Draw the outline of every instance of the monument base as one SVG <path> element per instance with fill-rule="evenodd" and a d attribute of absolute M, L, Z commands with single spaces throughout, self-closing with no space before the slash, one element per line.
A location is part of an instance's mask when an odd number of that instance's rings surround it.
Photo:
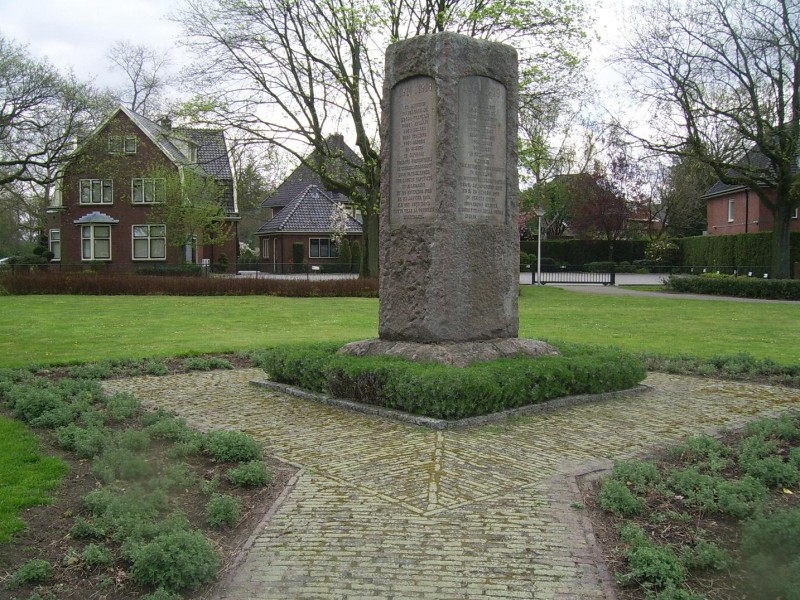
<path fill-rule="evenodd" d="M 338 352 L 359 356 L 396 356 L 422 362 L 429 361 L 444 363 L 460 367 L 465 367 L 474 362 L 482 362 L 522 355 L 531 357 L 560 355 L 558 349 L 542 341 L 519 338 L 500 338 L 486 341 L 423 343 L 374 339 L 364 340 L 350 343 L 342 347 Z"/>

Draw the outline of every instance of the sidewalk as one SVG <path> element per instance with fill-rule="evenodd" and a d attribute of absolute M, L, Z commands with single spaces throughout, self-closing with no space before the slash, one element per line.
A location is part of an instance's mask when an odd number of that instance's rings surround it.
<path fill-rule="evenodd" d="M 644 382 L 653 389 L 646 393 L 519 418 L 506 423 L 442 432 L 388 421 L 291 397 L 248 384 L 262 373 L 257 369 L 113 380 L 104 385 L 114 391 L 131 391 L 143 400 L 178 412 L 199 428 L 238 428 L 259 438 L 268 453 L 300 467 L 296 480 L 276 512 L 254 532 L 250 548 L 239 567 L 218 587 L 215 600 L 317 599 L 520 598 L 550 600 L 614 598 L 609 578 L 602 565 L 575 484 L 575 473 L 611 466 L 611 460 L 634 456 L 689 435 L 733 424 L 763 414 L 800 406 L 800 390 L 653 374 Z"/>

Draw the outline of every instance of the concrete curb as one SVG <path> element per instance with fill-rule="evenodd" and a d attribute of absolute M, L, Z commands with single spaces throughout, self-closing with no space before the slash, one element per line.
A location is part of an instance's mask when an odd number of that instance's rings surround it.
<path fill-rule="evenodd" d="M 543 413 L 571 406 L 575 406 L 642 394 L 650 390 L 649 386 L 641 384 L 631 389 L 591 395 L 577 395 L 564 397 L 495 413 L 457 420 L 446 420 L 417 415 L 387 408 L 334 397 L 326 394 L 310 392 L 301 388 L 264 379 L 250 380 L 251 385 L 263 387 L 304 399 L 373 416 L 437 430 L 450 430 L 496 423 L 504 421 L 510 418 Z"/>

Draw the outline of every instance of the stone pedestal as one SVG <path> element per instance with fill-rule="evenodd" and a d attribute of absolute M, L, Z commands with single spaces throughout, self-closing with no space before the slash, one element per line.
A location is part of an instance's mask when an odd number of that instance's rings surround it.
<path fill-rule="evenodd" d="M 462 342 L 516 338 L 518 331 L 518 275 L 519 247 L 517 223 L 517 134 L 518 72 L 516 51 L 509 46 L 442 32 L 397 43 L 387 49 L 382 130 L 382 200 L 380 224 L 380 316 L 379 333 L 381 340 L 423 343 Z"/>

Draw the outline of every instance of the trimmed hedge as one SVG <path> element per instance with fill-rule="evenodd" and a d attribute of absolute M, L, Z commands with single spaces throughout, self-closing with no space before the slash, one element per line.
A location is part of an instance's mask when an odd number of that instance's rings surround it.
<path fill-rule="evenodd" d="M 776 280 L 741 277 L 713 274 L 715 275 L 689 276 L 670 276 L 665 283 L 665 287 L 672 292 L 715 295 L 777 300 L 800 300 L 800 280 Z"/>
<path fill-rule="evenodd" d="M 542 241 L 542 256 L 553 259 L 559 262 L 574 265 L 603 261 L 607 261 L 609 257 L 609 242 L 605 240 L 576 240 L 552 240 Z M 613 257 L 615 262 L 631 262 L 645 259 L 645 250 L 649 242 L 645 240 L 618 240 L 613 243 Z M 537 241 L 521 241 L 520 246 L 520 251 L 535 255 L 537 251 Z"/>
<path fill-rule="evenodd" d="M 365 403 L 436 418 L 452 420 L 496 412 L 574 394 L 593 394 L 632 388 L 647 376 L 642 362 L 631 354 L 614 349 L 568 344 L 560 344 L 561 356 L 536 358 L 520 357 L 475 363 L 463 368 L 431 362 L 421 363 L 397 357 L 360 357 L 336 354 L 339 345 L 329 344 L 287 346 L 268 350 L 262 356 L 261 365 L 273 380 Z"/>
<path fill-rule="evenodd" d="M 767 232 L 741 234 L 704 236 L 684 238 L 678 241 L 682 250 L 683 264 L 687 266 L 701 265 L 706 266 L 734 267 L 765 266 L 771 265 L 772 253 L 772 232 Z M 790 232 L 791 263 L 800 262 L 800 232 Z"/>

